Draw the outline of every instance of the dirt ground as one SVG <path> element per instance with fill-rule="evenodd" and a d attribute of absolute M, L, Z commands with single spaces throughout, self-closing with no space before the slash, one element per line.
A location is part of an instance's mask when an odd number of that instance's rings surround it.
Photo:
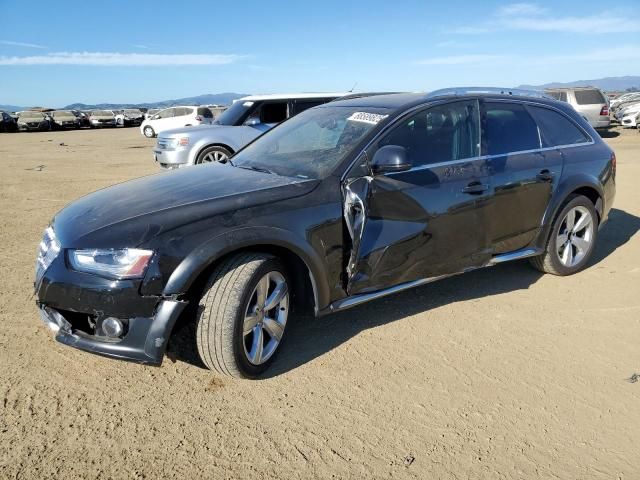
<path fill-rule="evenodd" d="M 169 356 L 160 369 L 101 358 L 57 344 L 38 318 L 32 292 L 35 252 L 43 230 L 57 210 L 85 193 L 128 179 L 158 172 L 151 158 L 151 142 L 135 129 L 0 135 L 0 407 L 0 479 L 148 478 L 483 478 L 640 479 L 640 187 L 640 134 L 635 131 L 612 131 L 607 138 L 618 154 L 618 195 L 609 222 L 601 232 L 595 257 L 588 269 L 568 279 L 541 275 L 520 261 L 441 281 L 322 319 L 302 318 L 295 322 L 270 377 L 256 382 L 224 380 L 199 366 L 185 329 L 171 342 Z"/>

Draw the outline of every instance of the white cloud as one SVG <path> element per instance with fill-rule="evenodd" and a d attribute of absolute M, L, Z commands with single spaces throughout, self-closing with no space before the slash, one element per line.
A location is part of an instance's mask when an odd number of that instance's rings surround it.
<path fill-rule="evenodd" d="M 10 46 L 24 47 L 26 48 L 45 49 L 49 47 L 47 47 L 42 45 L 29 43 L 20 42 L 5 40 L 0 40 L 0 44 Z"/>
<path fill-rule="evenodd" d="M 509 56 L 497 54 L 472 54 L 468 55 L 463 55 L 439 57 L 424 59 L 414 62 L 415 65 L 457 65 L 480 64 L 506 60 L 510 58 Z"/>
<path fill-rule="evenodd" d="M 633 11 L 626 12 L 619 10 L 606 12 L 596 15 L 574 16 L 563 16 L 556 13 L 550 14 L 548 10 L 532 3 L 513 3 L 501 7 L 495 10 L 488 21 L 474 25 L 462 25 L 448 29 L 446 33 L 462 35 L 484 34 L 494 31 L 507 30 L 597 34 L 640 32 L 640 18 L 637 12 Z"/>
<path fill-rule="evenodd" d="M 241 55 L 229 54 L 161 54 L 127 53 L 91 52 L 59 52 L 45 55 L 29 56 L 0 56 L 0 65 L 78 65 L 101 66 L 169 66 L 192 65 L 221 65 L 233 63 L 245 57 Z"/>

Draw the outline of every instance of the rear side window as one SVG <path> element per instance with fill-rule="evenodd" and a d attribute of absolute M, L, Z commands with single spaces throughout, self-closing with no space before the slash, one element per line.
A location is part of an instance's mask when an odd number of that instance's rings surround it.
<path fill-rule="evenodd" d="M 553 98 L 560 101 L 567 102 L 567 93 L 564 91 L 557 91 L 555 92 L 547 92 L 547 94 L 551 96 Z"/>
<path fill-rule="evenodd" d="M 541 131 L 544 147 L 550 147 L 583 143 L 591 141 L 574 123 L 563 115 L 550 109 L 541 107 L 527 106 L 527 108 L 538 125 Z"/>
<path fill-rule="evenodd" d="M 283 121 L 287 118 L 287 102 L 279 102 L 277 103 L 267 103 L 263 104 L 261 110 L 260 115 L 260 119 L 261 123 L 271 124 L 272 123 L 279 123 Z"/>
<path fill-rule="evenodd" d="M 486 154 L 491 155 L 498 155 L 541 148 L 540 139 L 537 126 L 522 104 L 493 102 L 485 102 L 486 119 L 483 131 L 483 140 L 486 146 Z"/>
<path fill-rule="evenodd" d="M 606 102 L 601 92 L 595 89 L 589 90 L 575 90 L 574 94 L 577 104 L 582 105 L 601 104 L 605 104 Z"/>
<path fill-rule="evenodd" d="M 183 116 L 190 115 L 194 112 L 194 108 L 179 107 L 181 108 L 175 108 L 175 112 L 174 116 Z"/>
<path fill-rule="evenodd" d="M 209 108 L 199 107 L 197 110 L 197 114 L 205 118 L 213 118 L 213 115 Z"/>
<path fill-rule="evenodd" d="M 293 115 L 295 115 L 310 108 L 321 105 L 330 101 L 330 99 L 322 100 L 316 99 L 314 100 L 308 100 L 296 101 L 293 106 Z"/>

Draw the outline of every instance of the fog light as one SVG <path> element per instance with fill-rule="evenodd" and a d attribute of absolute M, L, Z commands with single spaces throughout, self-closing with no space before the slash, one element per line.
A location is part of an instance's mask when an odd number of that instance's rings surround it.
<path fill-rule="evenodd" d="M 102 323 L 102 330 L 105 335 L 112 338 L 120 337 L 123 332 L 123 326 L 122 322 L 118 319 L 113 317 L 109 317 L 104 319 Z"/>

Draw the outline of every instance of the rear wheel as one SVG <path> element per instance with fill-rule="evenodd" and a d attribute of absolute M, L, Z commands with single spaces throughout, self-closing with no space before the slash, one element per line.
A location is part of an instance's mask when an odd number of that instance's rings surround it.
<path fill-rule="evenodd" d="M 533 258 L 529 261 L 535 268 L 543 272 L 563 276 L 570 275 L 577 272 L 585 267 L 593 253 L 598 233 L 598 215 L 592 202 L 587 197 L 580 195 L 575 195 L 570 197 L 563 208 L 557 216 L 551 231 L 544 254 Z"/>
<path fill-rule="evenodd" d="M 196 160 L 196 164 L 211 163 L 227 163 L 232 154 L 229 150 L 221 146 L 211 146 L 205 148 L 198 156 Z"/>
<path fill-rule="evenodd" d="M 155 133 L 154 129 L 150 126 L 145 126 L 143 130 L 144 137 L 151 138 L 155 137 Z"/>
<path fill-rule="evenodd" d="M 275 257 L 263 253 L 245 252 L 230 257 L 217 266 L 211 276 L 200 301 L 196 329 L 197 348 L 201 359 L 208 368 L 229 376 L 243 378 L 255 378 L 266 370 L 273 361 L 282 342 L 289 313 L 290 297 L 288 276 L 281 261 Z"/>

